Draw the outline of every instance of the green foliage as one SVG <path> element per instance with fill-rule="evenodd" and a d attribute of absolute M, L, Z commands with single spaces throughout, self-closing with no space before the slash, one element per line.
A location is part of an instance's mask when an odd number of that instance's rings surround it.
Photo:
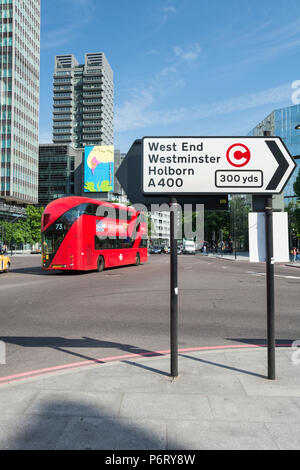
<path fill-rule="evenodd" d="M 297 234 L 297 237 L 300 238 L 300 206 L 297 206 L 294 213 L 295 221 L 295 226 Z"/>
<path fill-rule="evenodd" d="M 221 230 L 223 233 L 223 239 L 227 239 L 229 236 L 230 228 L 230 224 L 229 215 L 227 211 L 205 211 L 204 216 L 204 221 L 205 241 L 212 241 L 212 233 L 215 232 L 216 242 L 219 238 L 219 234 Z"/>
<path fill-rule="evenodd" d="M 294 191 L 296 196 L 297 196 L 298 200 L 300 200 L 300 171 L 299 169 L 298 175 L 293 186 Z"/>
<path fill-rule="evenodd" d="M 6 221 L 4 220 L 0 221 L 0 237 L 2 241 L 8 244 L 33 244 L 41 241 L 41 220 L 44 208 L 38 208 L 34 206 L 27 206 L 26 211 L 26 219 L 22 219 L 15 221 Z"/>
<path fill-rule="evenodd" d="M 231 236 L 234 242 L 236 242 L 238 246 L 242 246 L 246 249 L 248 249 L 249 242 L 248 225 L 248 214 L 250 210 L 250 206 L 243 197 L 239 197 L 235 196 L 230 201 L 230 216 Z"/>
<path fill-rule="evenodd" d="M 27 243 L 36 243 L 41 241 L 41 220 L 44 208 L 38 208 L 34 206 L 29 205 L 26 209 L 26 219 L 24 227 L 25 233 L 27 233 Z"/>
<path fill-rule="evenodd" d="M 300 239 L 300 201 L 290 201 L 286 207 L 285 209 L 288 213 L 289 225 L 289 229 L 292 236 L 296 236 Z"/>

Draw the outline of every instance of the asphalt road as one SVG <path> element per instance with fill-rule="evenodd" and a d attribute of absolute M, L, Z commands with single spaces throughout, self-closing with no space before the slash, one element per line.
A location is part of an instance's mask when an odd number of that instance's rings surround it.
<path fill-rule="evenodd" d="M 0 274 L 0 339 L 6 343 L 6 365 L 0 365 L 0 378 L 12 375 L 65 364 L 131 353 L 165 350 L 170 349 L 169 296 L 169 277 L 170 259 L 168 255 L 151 255 L 148 263 L 138 267 L 132 266 L 82 274 L 43 272 L 40 267 L 40 256 L 13 256 L 11 273 Z M 179 256 L 179 348 L 183 348 L 232 344 L 265 343 L 266 330 L 265 264 L 251 264 L 247 261 L 233 261 L 197 256 Z M 276 338 L 285 344 L 300 338 L 300 269 L 277 264 L 275 268 L 276 318 Z"/>

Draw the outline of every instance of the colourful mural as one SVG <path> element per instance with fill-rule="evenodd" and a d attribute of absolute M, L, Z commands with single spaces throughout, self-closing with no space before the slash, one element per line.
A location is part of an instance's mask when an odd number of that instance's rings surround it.
<path fill-rule="evenodd" d="M 85 148 L 84 177 L 84 192 L 113 192 L 114 188 L 114 146 L 90 146 Z"/>

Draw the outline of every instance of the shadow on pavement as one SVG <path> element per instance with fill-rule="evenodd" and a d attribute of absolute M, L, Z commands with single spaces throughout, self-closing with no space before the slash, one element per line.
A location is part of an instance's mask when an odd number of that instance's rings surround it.
<path fill-rule="evenodd" d="M 62 276 L 79 275 L 86 274 L 91 272 L 93 271 L 43 271 L 41 267 L 37 266 L 32 266 L 34 267 L 16 268 L 12 268 L 10 269 L 10 273 L 29 275 L 47 276 L 51 275 Z"/>
<path fill-rule="evenodd" d="M 105 360 L 102 360 L 79 353 L 69 349 L 76 348 L 87 348 L 91 349 L 96 348 L 118 349 L 123 352 L 143 357 L 153 357 L 164 356 L 164 354 L 138 347 L 133 345 L 107 341 L 104 341 L 86 337 L 72 339 L 60 337 L 14 337 L 0 336 L 0 340 L 7 344 L 12 344 L 26 348 L 49 348 L 96 363 L 105 363 Z M 164 374 L 160 370 L 152 369 L 155 373 Z"/>
<path fill-rule="evenodd" d="M 105 402 L 108 398 L 99 394 L 95 396 L 82 394 L 77 400 L 72 393 L 68 397 L 66 392 L 66 397 L 58 399 L 53 393 L 51 397 L 38 398 L 31 407 L 32 414 L 19 415 L 12 421 L 9 415 L 4 418 L 7 432 L 0 435 L 0 449 L 13 450 L 105 450 L 113 449 L 118 450 L 166 450 L 167 442 L 165 425 L 164 421 L 136 420 L 119 417 L 120 400 L 118 398 L 110 410 Z M 87 401 L 97 401 L 96 405 L 89 405 Z"/>
<path fill-rule="evenodd" d="M 123 360 L 122 362 L 142 369 L 147 370 L 151 372 L 158 373 L 165 376 L 170 377 L 170 374 L 166 372 L 162 371 L 160 371 L 154 368 L 144 364 L 140 363 L 133 362 L 128 360 Z M 155 356 L 159 356 L 159 354 L 155 354 Z M 152 357 L 154 356 L 149 356 Z"/>
<path fill-rule="evenodd" d="M 221 368 L 227 369 L 233 371 L 261 378 L 268 378 L 264 375 L 260 374 L 242 369 L 241 369 L 223 364 L 218 363 L 191 356 L 184 354 L 180 354 L 180 356 L 189 359 L 194 360 L 200 362 L 204 364 L 211 365 Z"/>
<path fill-rule="evenodd" d="M 49 276 L 49 275 L 56 276 L 70 276 L 87 275 L 93 273 L 97 273 L 97 270 L 83 271 L 61 271 L 57 270 L 53 271 L 52 270 L 48 271 L 44 271 L 41 266 L 34 266 L 30 267 L 16 268 L 11 267 L 10 272 L 11 273 L 30 275 Z M 137 268 L 136 266 L 132 264 L 133 265 L 118 266 L 105 269 L 102 273 L 98 273 L 99 275 L 103 274 L 112 275 L 116 274 L 115 271 L 119 271 L 122 272 L 122 270 L 130 268 Z M 140 266 L 145 265 L 142 262 Z"/>

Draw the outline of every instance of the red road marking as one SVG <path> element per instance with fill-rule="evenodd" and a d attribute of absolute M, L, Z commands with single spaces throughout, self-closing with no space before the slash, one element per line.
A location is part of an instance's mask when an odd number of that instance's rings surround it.
<path fill-rule="evenodd" d="M 31 371 L 0 378 L 0 386 L 27 378 L 42 376 L 52 372 L 63 370 L 83 367 L 94 364 L 104 364 L 110 362 L 121 361 L 125 359 L 129 359 L 147 357 L 152 357 L 165 356 L 171 353 L 169 349 L 164 351 L 156 351 L 137 354 L 130 354 L 110 357 L 73 363 L 37 370 Z M 179 353 L 211 350 L 230 349 L 257 348 L 268 346 L 265 344 L 260 345 L 252 344 L 244 344 L 242 345 L 234 345 L 212 346 L 192 348 L 186 348 L 177 350 Z M 275 347 L 290 347 L 292 344 L 282 344 Z"/>

